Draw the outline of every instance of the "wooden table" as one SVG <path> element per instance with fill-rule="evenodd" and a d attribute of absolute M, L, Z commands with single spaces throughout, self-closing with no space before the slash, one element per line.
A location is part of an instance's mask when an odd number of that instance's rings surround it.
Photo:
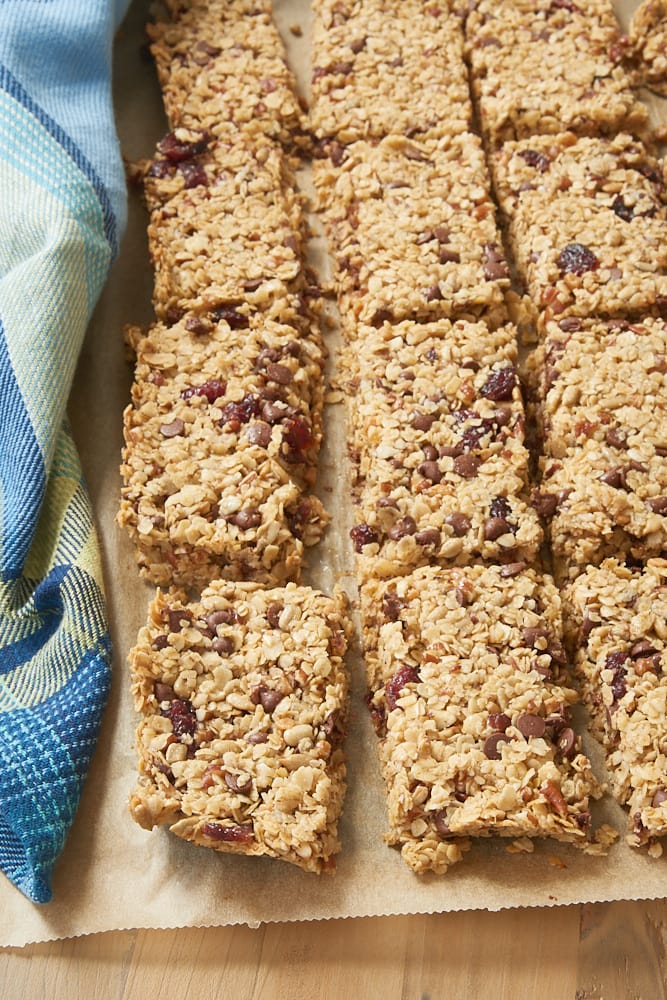
<path fill-rule="evenodd" d="M 449 1000 L 485 998 L 504 1000 L 656 1000 L 667 997 L 666 946 L 667 901 L 643 903 L 624 902 L 490 913 L 478 912 L 265 925 L 255 930 L 244 927 L 150 931 L 123 931 L 0 951 L 0 1000 L 47 998 L 51 1000 L 227 1000 L 345 1000 L 352 997 L 388 1000 Z"/>

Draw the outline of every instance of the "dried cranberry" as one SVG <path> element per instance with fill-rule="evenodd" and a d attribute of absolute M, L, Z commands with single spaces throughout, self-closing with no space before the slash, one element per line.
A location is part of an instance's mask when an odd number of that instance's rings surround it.
<path fill-rule="evenodd" d="M 494 243 L 486 243 L 483 248 L 485 257 L 483 265 L 484 275 L 487 280 L 500 280 L 509 278 L 509 270 L 505 259 L 502 253 Z"/>
<path fill-rule="evenodd" d="M 552 0 L 550 7 L 550 12 L 557 10 L 565 10 L 572 13 L 582 13 L 581 8 L 576 5 L 572 0 Z"/>
<path fill-rule="evenodd" d="M 215 841 L 237 843 L 246 843 L 251 842 L 254 838 L 254 833 L 252 824 L 237 824 L 225 826 L 214 822 L 207 822 L 201 826 L 201 833 L 205 836 Z"/>
<path fill-rule="evenodd" d="M 210 138 L 206 133 L 202 133 L 200 139 L 192 142 L 188 142 L 178 139 L 174 132 L 166 134 L 159 143 L 157 148 L 168 160 L 175 163 L 190 159 L 204 151 L 210 142 Z"/>
<path fill-rule="evenodd" d="M 621 650 L 610 654 L 606 658 L 605 665 L 606 669 L 611 670 L 613 674 L 610 686 L 615 701 L 620 700 L 625 695 L 627 688 L 625 678 L 626 670 L 627 654 Z"/>
<path fill-rule="evenodd" d="M 516 372 L 514 366 L 505 366 L 507 367 L 492 371 L 480 391 L 483 396 L 496 402 L 511 400 L 516 383 Z"/>
<path fill-rule="evenodd" d="M 224 407 L 222 411 L 221 425 L 227 423 L 232 423 L 240 425 L 248 423 L 252 417 L 258 416 L 260 409 L 260 398 L 252 394 L 248 394 L 239 401 L 227 403 Z"/>
<path fill-rule="evenodd" d="M 171 701 L 168 708 L 162 710 L 161 714 L 169 718 L 172 724 L 173 734 L 179 738 L 184 735 L 192 735 L 196 731 L 197 725 L 197 721 L 194 709 L 191 702 L 178 698 Z"/>
<path fill-rule="evenodd" d="M 401 611 L 405 606 L 405 602 L 399 597 L 395 591 L 388 591 L 383 595 L 382 604 L 384 617 L 390 621 L 398 621 Z"/>
<path fill-rule="evenodd" d="M 402 690 L 410 683 L 416 683 L 420 679 L 416 669 L 412 665 L 405 664 L 397 670 L 391 679 L 385 686 L 385 694 L 387 705 L 390 711 L 396 707 L 398 699 Z"/>
<path fill-rule="evenodd" d="M 208 186 L 208 179 L 205 171 L 202 166 L 188 162 L 180 163 L 178 168 L 183 178 L 185 188 L 189 190 L 199 186 Z"/>
<path fill-rule="evenodd" d="M 227 382 L 217 379 L 211 379 L 197 386 L 191 386 L 181 392 L 182 399 L 188 399 L 194 396 L 204 396 L 211 405 L 219 398 L 225 394 L 227 387 Z"/>
<path fill-rule="evenodd" d="M 312 447 L 315 442 L 310 425 L 304 418 L 294 418 L 286 422 L 283 432 L 283 439 L 291 451 L 296 454 L 297 461 L 299 460 L 302 452 Z"/>
<path fill-rule="evenodd" d="M 632 206 L 628 206 L 624 201 L 622 196 L 618 194 L 611 206 L 613 212 L 624 221 L 629 221 L 633 218 L 634 214 Z"/>
<path fill-rule="evenodd" d="M 557 259 L 557 265 L 562 273 L 572 273 L 580 277 L 587 272 L 596 270 L 599 265 L 599 261 L 597 257 L 589 248 L 582 244 L 574 242 L 566 245 L 561 251 Z"/>
<path fill-rule="evenodd" d="M 493 518 L 501 518 L 505 519 L 512 515 L 512 507 L 504 496 L 496 496 L 490 505 L 490 516 Z"/>
<path fill-rule="evenodd" d="M 527 164 L 542 173 L 546 172 L 550 166 L 550 160 L 546 155 L 538 151 L 529 149 L 518 153 Z"/>
<path fill-rule="evenodd" d="M 232 329 L 246 329 L 249 325 L 249 318 L 231 306 L 221 306 L 214 310 L 212 315 L 216 322 L 224 321 Z"/>
<path fill-rule="evenodd" d="M 350 536 L 353 542 L 356 553 L 361 553 L 364 547 L 369 544 L 377 543 L 379 539 L 377 533 L 367 524 L 363 523 L 354 526 L 350 531 Z"/>

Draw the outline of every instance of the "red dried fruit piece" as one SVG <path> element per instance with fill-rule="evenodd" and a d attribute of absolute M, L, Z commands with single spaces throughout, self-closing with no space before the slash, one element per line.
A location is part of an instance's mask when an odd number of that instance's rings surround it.
<path fill-rule="evenodd" d="M 224 826 L 214 822 L 208 822 L 202 825 L 200 832 L 205 836 L 213 840 L 221 842 L 238 843 L 248 843 L 254 841 L 254 833 L 252 824 L 239 824 Z"/>
<path fill-rule="evenodd" d="M 301 453 L 313 446 L 315 442 L 310 425 L 304 418 L 294 418 L 286 422 L 283 432 L 283 439 L 292 453 L 297 461 L 301 459 Z"/>
<path fill-rule="evenodd" d="M 350 531 L 350 536 L 353 542 L 356 553 L 361 553 L 364 547 L 369 544 L 376 543 L 379 541 L 378 534 L 367 524 L 363 523 L 354 526 Z"/>
<path fill-rule="evenodd" d="M 248 394 L 239 401 L 226 404 L 222 411 L 221 425 L 227 423 L 240 425 L 248 423 L 252 417 L 258 416 L 260 411 L 260 401 L 259 397 L 253 394 Z"/>
<path fill-rule="evenodd" d="M 580 276 L 587 272 L 596 270 L 599 266 L 599 261 L 596 255 L 587 246 L 574 242 L 566 245 L 561 251 L 556 262 L 562 274 L 571 273 Z"/>
<path fill-rule="evenodd" d="M 212 315 L 216 322 L 225 321 L 231 329 L 246 329 L 249 325 L 249 318 L 233 307 L 229 306 L 221 306 L 213 311 Z"/>
<path fill-rule="evenodd" d="M 160 141 L 157 148 L 159 152 L 163 155 L 171 162 L 176 163 L 190 159 L 206 150 L 210 142 L 210 137 L 207 133 L 202 133 L 199 139 L 194 141 L 185 141 L 180 139 L 171 131 Z"/>
<path fill-rule="evenodd" d="M 169 718 L 172 724 L 172 729 L 175 736 L 179 738 L 184 735 L 193 735 L 197 727 L 197 721 L 194 708 L 190 702 L 179 698 L 175 698 L 170 703 L 168 708 L 160 711 L 162 715 Z"/>
<path fill-rule="evenodd" d="M 550 159 L 543 153 L 530 149 L 518 153 L 521 157 L 529 166 L 533 167 L 542 173 L 546 172 L 550 166 Z"/>
<path fill-rule="evenodd" d="M 517 381 L 515 368 L 511 365 L 506 367 L 492 371 L 485 382 L 480 391 L 484 397 L 495 402 L 511 400 Z"/>
<path fill-rule="evenodd" d="M 217 379 L 211 379 L 197 386 L 191 386 L 181 392 L 181 398 L 188 399 L 197 396 L 203 396 L 212 404 L 219 398 L 225 394 L 228 385 L 225 381 Z"/>
<path fill-rule="evenodd" d="M 390 711 L 396 707 L 398 699 L 402 690 L 410 683 L 415 683 L 419 681 L 419 676 L 415 667 L 406 664 L 399 668 L 399 669 L 385 686 L 385 696 L 388 707 Z"/>

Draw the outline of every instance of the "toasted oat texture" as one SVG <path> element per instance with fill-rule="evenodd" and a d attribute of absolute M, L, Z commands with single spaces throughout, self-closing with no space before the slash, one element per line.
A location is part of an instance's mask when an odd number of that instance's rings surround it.
<path fill-rule="evenodd" d="M 337 264 L 336 285 L 344 320 L 349 330 L 357 322 L 375 325 L 383 321 L 426 320 L 464 316 L 477 317 L 494 309 L 504 320 L 504 292 L 509 286 L 509 275 L 497 226 L 484 155 L 479 138 L 469 133 L 427 142 L 392 136 L 375 143 L 357 142 L 344 149 L 335 143 L 328 157 L 315 160 L 313 170 L 319 204 L 331 250 Z"/>
<path fill-rule="evenodd" d="M 649 560 L 643 569 L 631 569 L 610 558 L 598 568 L 590 568 L 564 591 L 567 627 L 576 650 L 574 661 L 594 733 L 604 746 L 611 787 L 618 801 L 628 808 L 628 841 L 635 847 L 667 834 L 667 654 L 667 561 L 661 559 Z"/>
<path fill-rule="evenodd" d="M 543 439 L 542 482 L 534 498 L 538 508 L 550 521 L 551 542 L 559 577 L 576 576 L 590 563 L 599 564 L 605 557 L 621 552 L 642 560 L 660 554 L 667 547 L 667 369 L 667 322 L 650 318 L 640 323 L 567 320 L 547 324 L 544 344 L 537 355 L 537 367 L 542 369 L 538 410 Z"/>
<path fill-rule="evenodd" d="M 314 330 L 301 337 L 299 327 L 233 311 L 221 316 L 188 316 L 172 327 L 156 323 L 145 337 L 135 337 L 137 360 L 131 403 L 124 416 L 123 483 L 119 523 L 127 528 L 135 544 L 142 573 L 159 585 L 178 584 L 201 587 L 217 576 L 277 583 L 298 578 L 303 547 L 317 542 L 327 518 L 319 501 L 308 492 L 314 481 L 321 433 L 323 348 Z"/>
<path fill-rule="evenodd" d="M 187 311 L 203 311 L 247 301 L 256 308 L 270 307 L 274 298 L 300 292 L 305 282 L 302 248 L 304 235 L 300 215 L 295 214 L 294 195 L 276 190 L 271 199 L 264 193 L 253 195 L 244 193 L 243 187 L 232 193 L 232 183 L 211 188 L 195 187 L 176 194 L 163 206 L 152 213 L 148 230 L 149 252 L 155 272 L 154 307 L 159 319 L 171 318 Z"/>
<path fill-rule="evenodd" d="M 475 567 L 460 569 L 423 568 L 395 580 L 366 583 L 361 591 L 370 709 L 379 735 L 379 753 L 388 792 L 389 842 L 400 846 L 405 860 L 414 870 L 443 872 L 460 856 L 459 838 L 498 835 L 513 837 L 549 837 L 580 845 L 588 840 L 590 796 L 597 795 L 597 786 L 570 719 L 570 707 L 577 699 L 565 669 L 566 660 L 561 643 L 560 597 L 550 578 L 518 567 Z"/>
<path fill-rule="evenodd" d="M 138 163 L 134 179 L 141 180 L 146 203 L 150 213 L 160 208 L 176 195 L 193 188 L 209 188 L 234 204 L 239 198 L 264 197 L 269 205 L 279 201 L 292 211 L 292 217 L 297 228 L 303 207 L 296 193 L 296 184 L 292 160 L 270 139 L 251 141 L 241 132 L 215 136 L 203 129 L 188 129 L 179 127 L 164 136 L 158 143 L 153 158 Z"/>
<path fill-rule="evenodd" d="M 345 599 L 339 592 L 331 598 L 309 588 L 293 586 L 268 590 L 251 585 L 216 582 L 191 605 L 180 591 L 158 592 L 129 661 L 135 705 L 142 718 L 137 733 L 139 779 L 129 801 L 133 818 L 146 830 L 165 823 L 176 836 L 221 851 L 282 859 L 312 872 L 332 872 L 340 846 L 336 832 L 345 790 L 345 765 L 342 747 L 348 714 L 348 678 L 343 660 L 350 630 Z"/>
<path fill-rule="evenodd" d="M 491 147 L 497 147 L 506 141 L 538 134 L 555 134 L 568 129 L 582 135 L 614 134 L 622 130 L 641 135 L 647 128 L 647 110 L 631 90 L 631 81 L 620 62 L 624 51 L 620 29 L 610 0 L 588 0 L 579 4 L 565 0 L 480 0 L 469 13 L 466 22 L 466 46 L 471 67 L 473 92 L 479 103 L 481 127 Z"/>
<path fill-rule="evenodd" d="M 647 315 L 661 315 L 667 312 L 667 211 L 654 200 L 647 214 L 633 214 L 633 200 L 637 192 L 633 184 L 626 190 L 622 189 L 612 202 L 604 195 L 564 192 L 559 197 L 539 190 L 526 191 L 517 205 L 509 229 L 509 240 L 518 271 L 530 297 L 544 319 L 561 316 L 638 318 Z M 644 189 L 638 203 L 650 201 Z"/>
<path fill-rule="evenodd" d="M 460 20 L 440 5 L 425 5 L 417 0 L 345 0 L 317 0 L 313 5 L 311 126 L 317 139 L 333 138 L 342 143 L 392 134 L 416 137 L 433 137 L 470 130 L 472 121 L 472 109 L 466 68 L 463 56 L 463 34 Z"/>
<path fill-rule="evenodd" d="M 169 127 L 203 128 L 217 135 L 240 129 L 256 140 L 266 135 L 290 147 L 301 140 L 304 122 L 293 75 L 286 64 L 283 44 L 272 17 L 270 2 L 231 2 L 214 0 L 214 2 L 172 5 L 172 19 L 159 20 L 147 28 L 156 65 Z"/>
<path fill-rule="evenodd" d="M 635 52 L 640 58 L 640 76 L 643 84 L 662 96 L 667 96 L 667 3 L 663 0 L 643 0 L 633 14 L 629 29 L 629 38 Z"/>
<path fill-rule="evenodd" d="M 491 333 L 483 323 L 443 321 L 439 323 L 384 325 L 378 330 L 361 328 L 351 350 L 350 419 L 352 448 L 356 470 L 357 523 L 351 531 L 361 576 L 392 577 L 426 564 L 465 565 L 478 559 L 501 562 L 535 561 L 542 539 L 538 518 L 528 501 L 528 454 L 524 441 L 524 415 L 517 369 L 516 331 L 510 324 Z"/>
<path fill-rule="evenodd" d="M 621 133 L 612 137 L 577 137 L 572 131 L 556 135 L 536 136 L 506 143 L 490 156 L 490 164 L 496 196 L 505 216 L 511 218 L 526 193 L 537 191 L 545 202 L 564 193 L 594 202 L 598 206 L 610 209 L 622 220 L 650 217 L 664 212 L 667 196 L 665 182 L 659 161 L 647 149 L 643 143 L 627 133 Z"/>

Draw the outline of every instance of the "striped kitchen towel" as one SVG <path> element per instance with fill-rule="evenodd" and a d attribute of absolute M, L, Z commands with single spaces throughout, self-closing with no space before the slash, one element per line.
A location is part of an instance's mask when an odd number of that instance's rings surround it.
<path fill-rule="evenodd" d="M 52 870 L 72 823 L 96 738 L 110 680 L 110 649 L 98 549 L 90 504 L 64 413 L 83 336 L 116 251 L 125 216 L 125 186 L 111 103 L 111 54 L 113 37 L 128 0 L 0 0 L 0 868 L 26 897 L 41 903 L 50 899 Z"/>

